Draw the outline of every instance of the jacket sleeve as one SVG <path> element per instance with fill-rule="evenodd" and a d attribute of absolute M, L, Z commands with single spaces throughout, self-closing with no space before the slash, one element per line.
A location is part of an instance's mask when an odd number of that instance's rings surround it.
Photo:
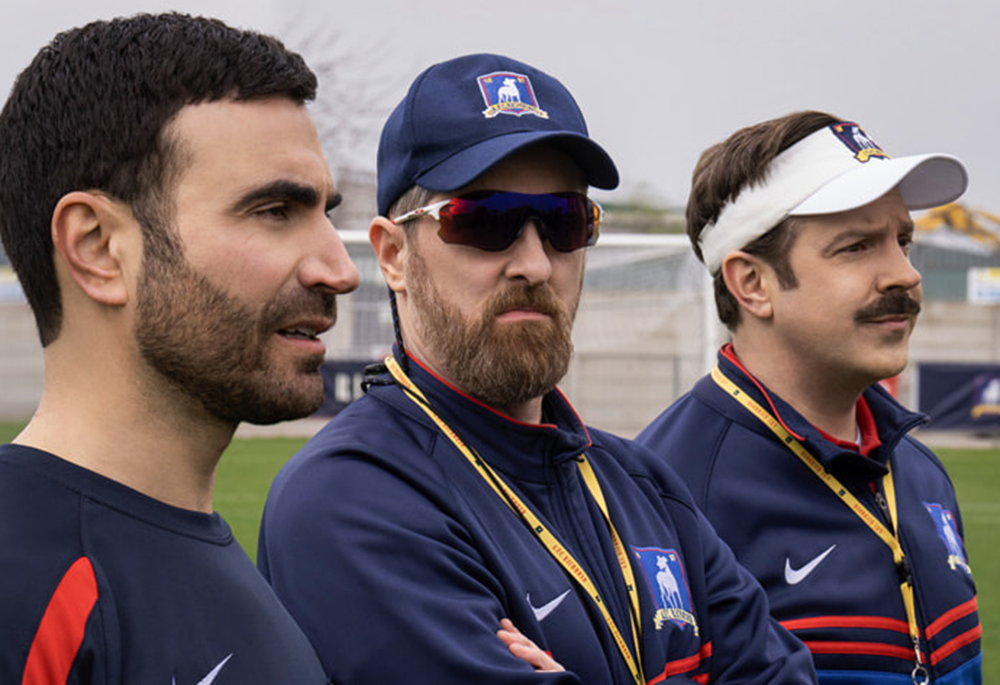
<path fill-rule="evenodd" d="M 512 655 L 496 634 L 504 611 L 504 592 L 462 526 L 433 495 L 363 456 L 331 456 L 309 462 L 310 468 L 299 470 L 275 484 L 266 506 L 258 553 L 260 568 L 313 643 L 329 676 L 336 682 L 432 683 L 436 685 L 482 684 L 580 683 L 573 673 L 536 673 L 531 666 Z"/>
<path fill-rule="evenodd" d="M 712 676 L 709 682 L 719 685 L 809 684 L 817 682 L 812 657 L 805 645 L 770 616 L 770 609 L 765 592 L 749 572 L 738 563 L 728 546 L 719 538 L 705 517 L 699 511 L 696 516 L 701 527 L 712 651 Z"/>

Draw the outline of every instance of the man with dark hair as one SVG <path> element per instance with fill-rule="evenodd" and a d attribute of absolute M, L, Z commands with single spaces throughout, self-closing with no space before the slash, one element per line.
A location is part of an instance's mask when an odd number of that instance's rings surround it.
<path fill-rule="evenodd" d="M 582 115 L 569 92 L 556 79 L 524 63 L 496 55 L 470 55 L 432 66 L 417 78 L 384 127 L 379 149 L 377 216 L 369 235 L 392 295 L 400 331 L 394 354 L 368 378 L 368 393 L 335 418 L 279 473 L 266 504 L 257 563 L 313 642 L 332 680 L 347 683 L 411 682 L 449 684 L 581 683 L 633 685 L 649 682 L 750 683 L 807 683 L 815 679 L 806 649 L 770 619 L 763 593 L 709 527 L 674 474 L 633 443 L 585 427 L 556 386 L 566 372 L 572 350 L 570 333 L 584 275 L 585 247 L 597 241 L 601 210 L 586 194 L 588 187 L 614 188 L 619 174 L 607 153 L 589 138 Z"/>
<path fill-rule="evenodd" d="M 0 446 L 0 608 L 4 637 L 0 646 L 0 681 L 7 683 L 324 683 L 314 650 L 246 556 L 211 503 L 216 465 L 240 421 L 269 423 L 308 415 L 322 402 L 323 332 L 335 324 L 335 295 L 355 289 L 359 277 L 325 212 L 339 200 L 306 103 L 315 95 L 316 78 L 303 61 L 274 38 L 229 27 L 215 20 L 168 14 L 101 21 L 57 35 L 20 75 L 0 116 L 0 234 L 35 316 L 45 356 L 44 390 L 36 413 L 12 444 Z"/>
<path fill-rule="evenodd" d="M 813 653 L 821 683 L 979 683 L 981 679 L 981 631 L 972 576 L 961 540 L 962 524 L 954 492 L 944 468 L 930 450 L 906 434 L 926 419 L 905 409 L 876 382 L 900 373 L 907 362 L 909 337 L 920 309 L 921 278 L 908 259 L 914 228 L 908 212 L 951 202 L 965 191 L 967 174 L 959 159 L 939 154 L 891 158 L 856 125 L 821 112 L 800 112 L 745 128 L 704 152 L 694 172 L 686 219 L 691 244 L 714 278 L 717 308 L 733 339 L 720 350 L 717 367 L 640 434 L 638 440 L 664 457 L 685 479 L 704 514 L 769 594 L 773 615 L 805 642 Z"/>

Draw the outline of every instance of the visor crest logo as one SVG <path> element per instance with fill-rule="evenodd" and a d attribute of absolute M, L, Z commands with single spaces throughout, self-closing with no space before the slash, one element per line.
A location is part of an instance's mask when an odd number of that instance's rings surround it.
<path fill-rule="evenodd" d="M 510 72 L 495 72 L 481 76 L 477 80 L 487 108 L 482 113 L 485 118 L 491 119 L 501 114 L 520 116 L 527 114 L 535 115 L 543 119 L 548 119 L 548 113 L 539 107 L 530 80 L 527 76 Z"/>
<path fill-rule="evenodd" d="M 831 125 L 830 128 L 834 134 L 852 153 L 857 160 L 863 163 L 873 158 L 879 158 L 888 159 L 889 157 L 876 143 L 872 141 L 856 123 L 845 122 Z"/>

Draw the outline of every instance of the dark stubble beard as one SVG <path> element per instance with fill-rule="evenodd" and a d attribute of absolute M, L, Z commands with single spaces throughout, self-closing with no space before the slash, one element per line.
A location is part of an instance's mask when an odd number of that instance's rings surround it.
<path fill-rule="evenodd" d="M 319 370 L 324 358 L 321 354 L 301 358 L 293 365 L 281 367 L 268 356 L 276 332 L 304 315 L 337 316 L 334 295 L 301 289 L 279 294 L 260 311 L 215 286 L 191 268 L 182 255 L 165 258 L 147 251 L 140 281 L 135 334 L 141 356 L 153 370 L 170 382 L 174 390 L 199 402 L 210 415 L 231 423 L 269 424 L 311 415 L 323 401 L 323 386 Z"/>
<path fill-rule="evenodd" d="M 445 301 L 431 279 L 425 261 L 415 251 L 410 258 L 407 281 L 417 314 L 415 324 L 416 330 L 446 370 L 448 380 L 473 397 L 492 407 L 503 410 L 517 406 L 548 393 L 566 375 L 573 350 L 571 335 L 578 300 L 574 300 L 568 309 L 553 293 L 549 286 L 514 285 L 494 296 L 478 320 L 468 322 L 456 307 Z M 496 317 L 508 310 L 526 307 L 548 315 L 549 320 L 497 323 Z"/>

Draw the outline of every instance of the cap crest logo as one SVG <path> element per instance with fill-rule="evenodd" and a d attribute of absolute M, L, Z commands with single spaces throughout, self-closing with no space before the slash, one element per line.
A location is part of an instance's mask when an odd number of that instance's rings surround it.
<path fill-rule="evenodd" d="M 548 113 L 539 108 L 530 80 L 527 76 L 510 72 L 495 72 L 481 76 L 477 80 L 487 108 L 482 113 L 485 118 L 491 119 L 500 114 L 519 116 L 526 114 L 531 114 L 548 120 Z"/>
<path fill-rule="evenodd" d="M 881 158 L 888 159 L 889 157 L 877 144 L 872 141 L 856 123 L 847 122 L 830 125 L 830 129 L 834 134 L 852 153 L 857 160 L 863 163 L 872 158 Z"/>

